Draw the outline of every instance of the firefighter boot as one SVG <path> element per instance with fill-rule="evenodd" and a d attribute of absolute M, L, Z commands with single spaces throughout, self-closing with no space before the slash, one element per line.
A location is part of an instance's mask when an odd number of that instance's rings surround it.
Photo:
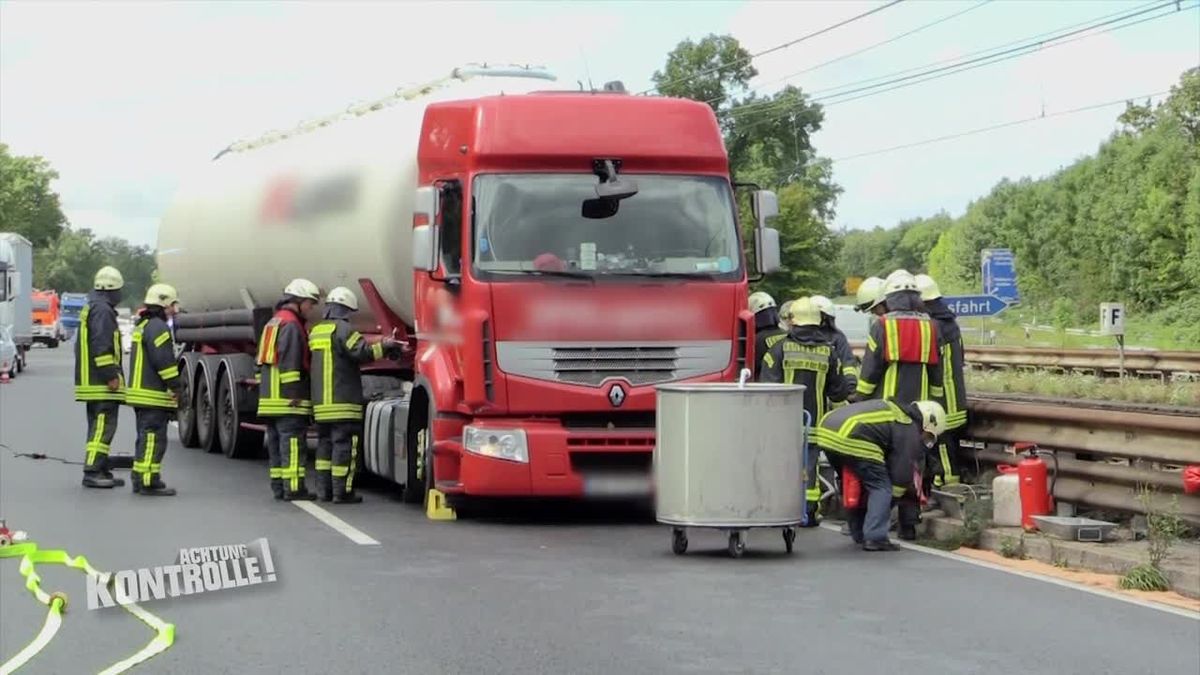
<path fill-rule="evenodd" d="M 85 472 L 82 482 L 83 487 L 110 489 L 116 486 L 114 480 L 106 477 L 101 472 Z"/>
<path fill-rule="evenodd" d="M 144 486 L 139 489 L 139 494 L 146 496 L 175 496 L 177 493 L 175 489 L 166 486 L 159 477 L 155 476 L 152 481 L 150 486 Z"/>
<path fill-rule="evenodd" d="M 327 470 L 322 470 L 318 469 L 316 473 L 316 493 L 319 500 L 323 502 L 330 502 L 333 498 L 333 489 L 331 472 Z"/>
<path fill-rule="evenodd" d="M 335 476 L 333 479 L 333 502 L 337 504 L 361 503 L 363 498 L 352 490 L 347 490 L 347 476 Z"/>

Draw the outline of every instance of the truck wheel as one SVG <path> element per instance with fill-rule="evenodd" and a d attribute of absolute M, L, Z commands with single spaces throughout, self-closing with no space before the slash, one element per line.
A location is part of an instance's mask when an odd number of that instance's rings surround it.
<path fill-rule="evenodd" d="M 191 374 L 188 363 L 185 361 L 181 363 L 180 372 L 181 394 L 176 415 L 177 420 L 179 440 L 184 447 L 191 448 L 199 448 L 199 441 L 195 410 L 193 404 Z"/>
<path fill-rule="evenodd" d="M 201 377 L 197 385 L 195 407 L 195 417 L 200 448 L 211 453 L 219 451 L 220 449 L 217 439 L 215 407 L 212 393 L 207 377 Z"/>
<path fill-rule="evenodd" d="M 255 457 L 263 447 L 262 433 L 253 430 L 243 429 L 240 425 L 240 415 L 237 403 L 235 386 L 232 382 L 232 372 L 226 368 L 221 376 L 216 399 L 216 421 L 220 449 L 227 458 L 238 459 Z"/>
<path fill-rule="evenodd" d="M 55 338 L 56 339 L 50 339 L 47 343 L 48 348 L 53 349 L 57 349 L 59 345 L 59 340 Z"/>
<path fill-rule="evenodd" d="M 432 466 L 429 461 L 432 443 L 431 422 L 432 416 L 429 412 L 429 403 L 410 411 L 410 419 L 417 415 L 416 419 L 425 419 L 423 428 L 409 430 L 407 439 L 410 450 L 407 454 L 406 480 L 402 495 L 402 502 L 410 504 L 423 504 L 427 487 L 432 486 Z"/>

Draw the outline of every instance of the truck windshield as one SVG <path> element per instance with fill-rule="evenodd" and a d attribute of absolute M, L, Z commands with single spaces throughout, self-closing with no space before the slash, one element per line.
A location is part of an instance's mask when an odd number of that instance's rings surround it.
<path fill-rule="evenodd" d="M 474 180 L 472 202 L 474 217 L 474 271 L 482 277 L 564 272 L 591 277 L 648 276 L 738 279 L 741 273 L 741 255 L 729 182 L 717 177 L 649 175 L 626 175 L 638 184 L 638 193 L 620 201 L 617 213 L 608 218 L 592 219 L 582 216 L 582 202 L 596 197 L 597 176 L 588 174 L 512 174 L 478 176 Z"/>

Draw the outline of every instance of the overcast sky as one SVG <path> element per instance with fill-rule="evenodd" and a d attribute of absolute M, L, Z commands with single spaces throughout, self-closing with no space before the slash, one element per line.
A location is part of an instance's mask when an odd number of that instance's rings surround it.
<path fill-rule="evenodd" d="M 72 225 L 153 245 L 159 218 L 183 174 L 232 141 L 345 108 L 351 102 L 380 96 L 402 85 L 434 79 L 469 61 L 545 64 L 568 89 L 578 81 L 622 80 L 632 92 L 649 88 L 651 75 L 680 40 L 730 32 L 752 53 L 767 49 L 883 4 L 879 2 L 758 1 L 754 2 L 368 2 L 66 2 L 0 1 L 0 139 L 18 154 L 43 154 L 61 174 L 57 186 Z M 819 153 L 834 159 L 986 126 L 1166 90 L 1186 68 L 1200 65 L 1200 11 L 1197 0 L 1182 0 L 1183 12 L 975 70 L 827 108 L 825 126 L 813 139 Z M 1114 128 L 1120 104 L 921 147 L 836 162 L 835 178 L 843 189 L 836 224 L 860 229 L 945 210 L 957 214 L 1004 176 L 1045 175 L 1092 151 Z M 1119 12 L 1161 3 L 996 0 L 908 37 L 786 80 L 811 93 L 1026 38 Z M 786 77 L 981 3 L 908 0 L 871 16 L 756 60 L 763 94 L 778 89 Z"/>

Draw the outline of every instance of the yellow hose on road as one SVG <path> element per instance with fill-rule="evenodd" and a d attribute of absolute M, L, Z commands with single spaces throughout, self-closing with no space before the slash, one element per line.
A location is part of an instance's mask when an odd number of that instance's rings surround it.
<path fill-rule="evenodd" d="M 36 570 L 36 564 L 59 564 L 80 570 L 89 575 L 100 577 L 102 573 L 92 567 L 83 556 L 71 557 L 65 550 L 39 550 L 35 542 L 24 542 L 0 547 L 0 558 L 21 558 L 19 570 L 25 581 L 25 588 L 41 603 L 48 607 L 48 612 L 42 628 L 34 639 L 16 655 L 0 666 L 0 675 L 9 675 L 24 665 L 41 651 L 52 639 L 62 625 L 62 616 L 67 606 L 67 595 L 61 592 L 47 593 L 41 588 L 41 579 Z M 157 633 L 155 638 L 135 654 L 112 665 L 102 671 L 100 675 L 117 675 L 168 649 L 174 643 L 175 629 L 173 624 L 167 623 L 134 603 L 121 605 Z"/>

